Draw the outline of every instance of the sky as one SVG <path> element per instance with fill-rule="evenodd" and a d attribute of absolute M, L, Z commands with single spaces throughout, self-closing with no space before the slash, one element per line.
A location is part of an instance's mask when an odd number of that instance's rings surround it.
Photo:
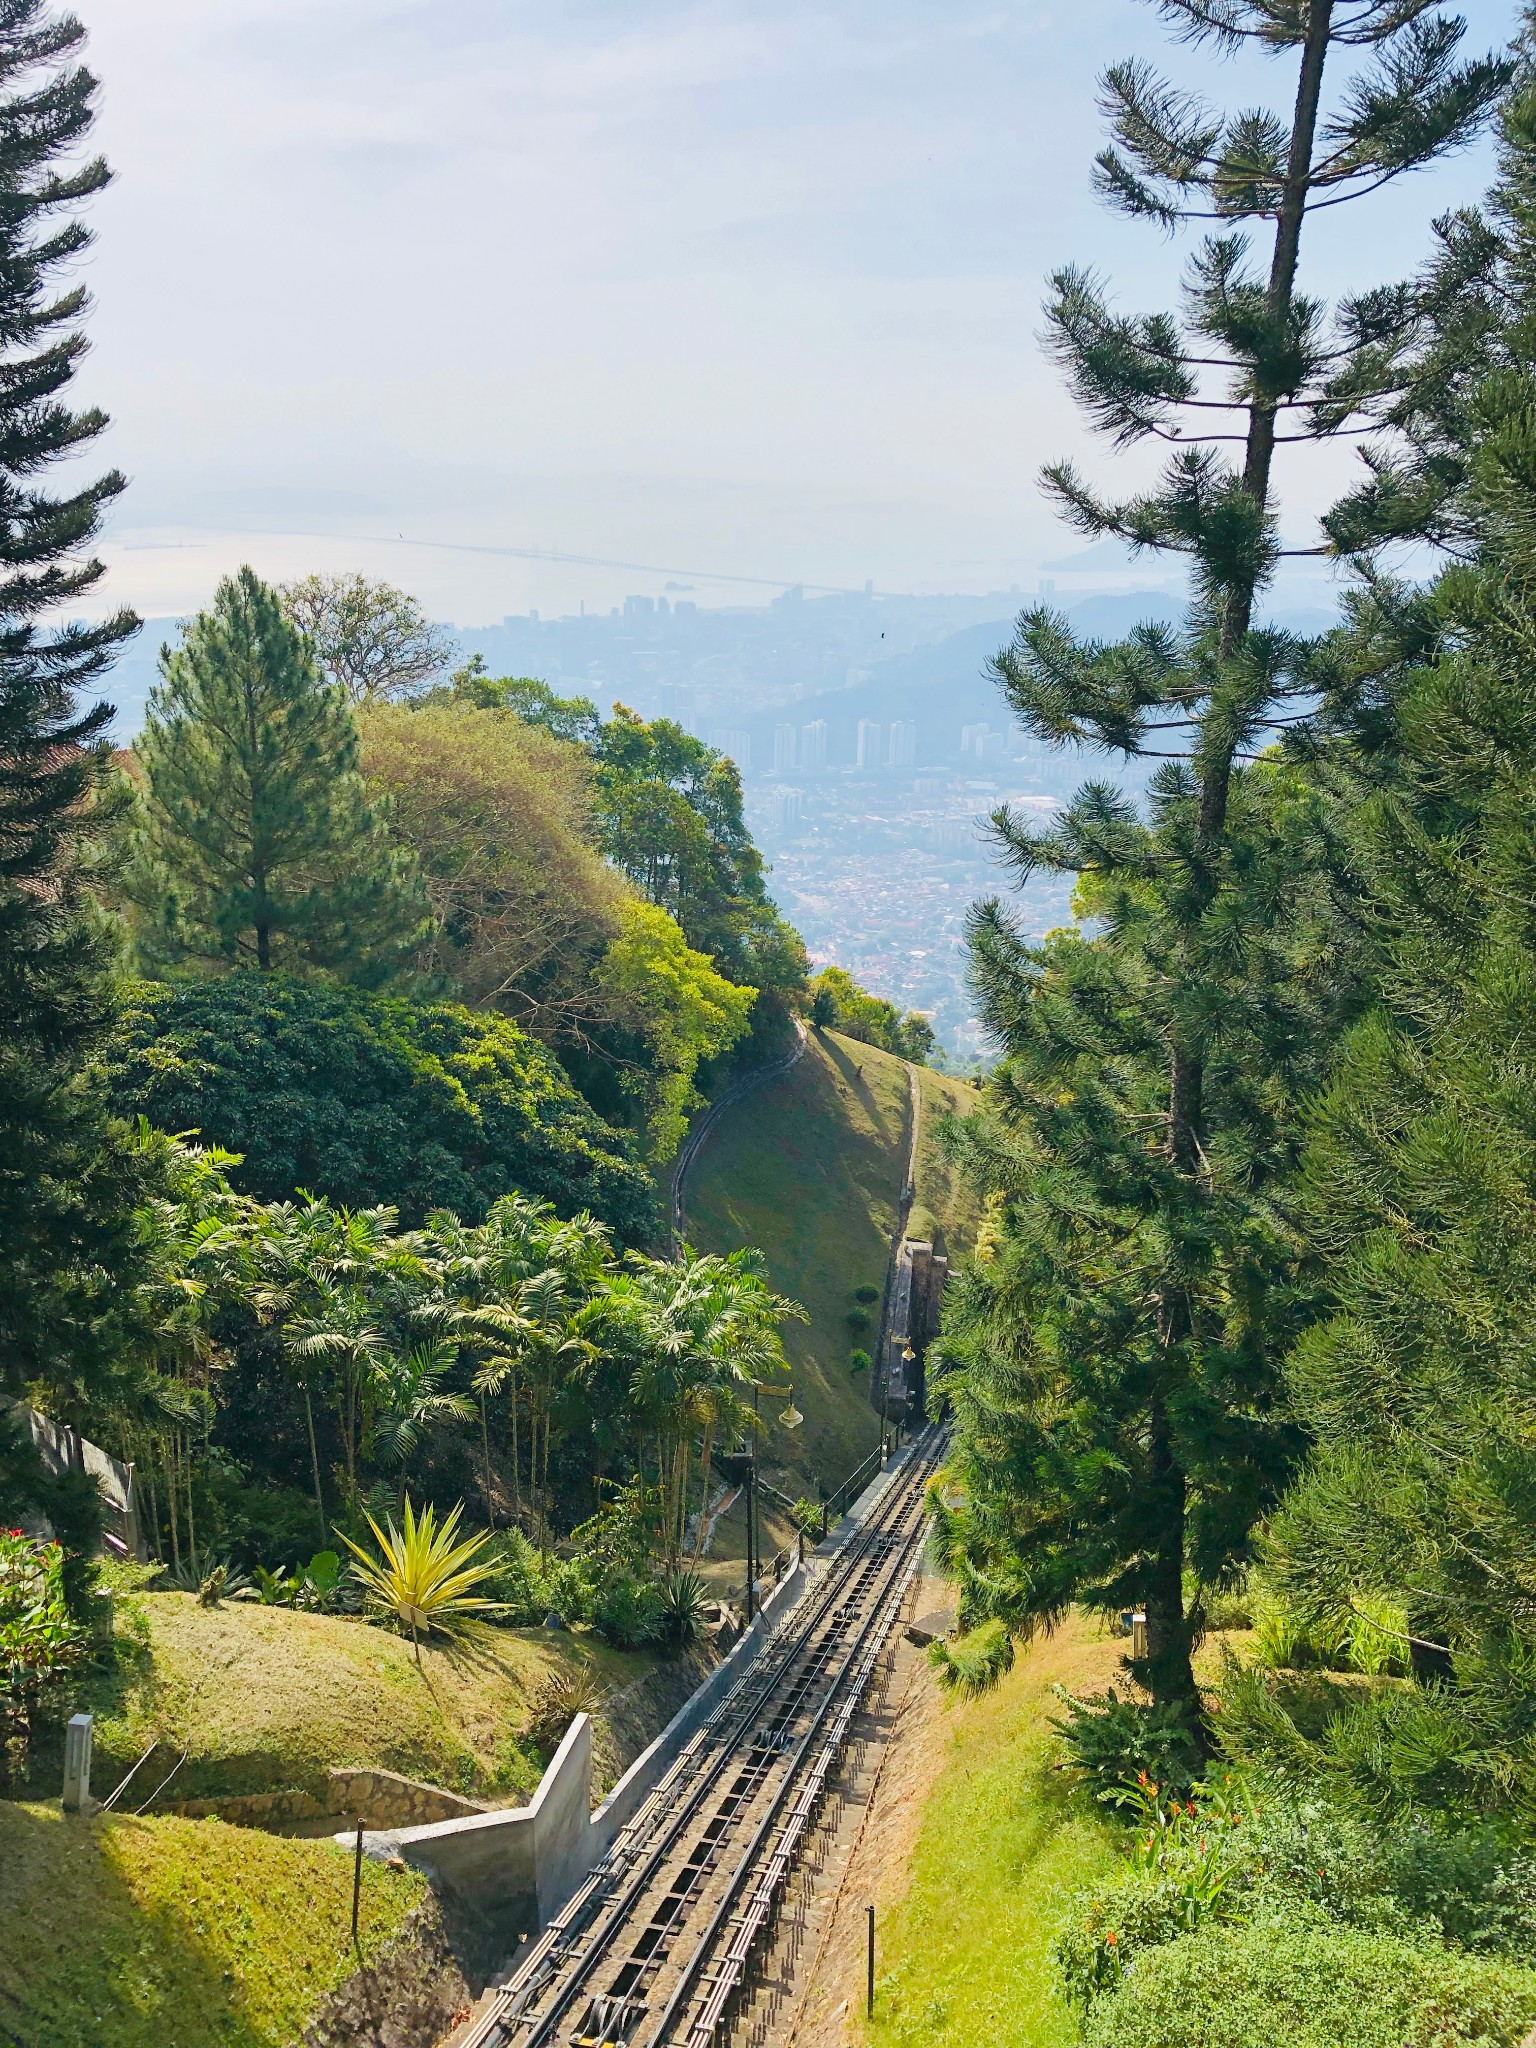
<path fill-rule="evenodd" d="M 1044 278 L 1059 263 L 1091 263 L 1130 307 L 1171 301 L 1179 251 L 1154 230 L 1114 219 L 1091 199 L 1097 71 L 1139 52 L 1243 105 L 1286 92 L 1286 71 L 1263 60 L 1223 66 L 1162 38 L 1154 10 L 1133 0 L 709 0 L 428 0 L 79 0 L 102 93 L 98 136 L 117 178 L 92 208 L 90 355 L 78 389 L 114 416 L 103 450 L 132 480 L 106 535 L 101 601 L 165 617 L 206 603 L 219 575 L 247 559 L 268 576 L 357 568 L 412 589 L 435 617 L 471 626 L 536 607 L 547 615 L 685 584 L 700 603 L 760 602 L 782 584 L 972 592 L 1022 585 L 1081 546 L 1057 522 L 1034 480 L 1041 462 L 1070 454 L 1112 489 L 1140 480 L 1148 459 L 1093 447 L 1038 342 Z M 1312 290 L 1353 289 L 1414 267 L 1434 213 L 1477 196 L 1491 165 L 1481 148 L 1356 209 L 1340 209 L 1304 253 Z M 1332 493 L 1348 457 L 1311 454 L 1281 481 L 1295 529 Z M 1468 11 L 1475 47 L 1505 39 L 1513 12 L 1481 1 Z"/>

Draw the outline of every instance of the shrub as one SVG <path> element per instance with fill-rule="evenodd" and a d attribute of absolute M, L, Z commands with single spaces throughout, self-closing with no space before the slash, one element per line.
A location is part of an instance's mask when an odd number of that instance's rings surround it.
<path fill-rule="evenodd" d="M 860 1286 L 854 1290 L 854 1297 L 855 1301 L 866 1306 L 872 1305 L 881 1298 L 881 1289 L 877 1286 L 867 1283 Z"/>
<path fill-rule="evenodd" d="M 481 1590 L 492 1574 L 481 1555 L 489 1537 L 457 1538 L 461 1509 L 456 1505 L 439 1528 L 431 1504 L 417 1518 L 407 1495 L 401 1529 L 391 1519 L 383 1530 L 370 1515 L 369 1526 L 381 1553 L 377 1560 L 348 1538 L 344 1538 L 357 1560 L 356 1572 L 375 1611 L 393 1619 L 409 1632 L 420 1663 L 420 1634 L 438 1631 L 451 1636 L 468 1634 L 498 1607 Z"/>
<path fill-rule="evenodd" d="M 625 1156 L 626 1142 L 592 1112 L 548 1053 L 508 1020 L 446 1003 L 424 1003 L 292 980 L 280 974 L 238 973 L 205 981 L 137 987 L 106 1061 L 113 1106 L 168 1131 L 190 1130 L 243 1155 L 232 1176 L 242 1189 L 265 1200 L 288 1200 L 299 1187 L 356 1208 L 390 1203 L 412 1227 L 437 1207 L 476 1221 L 510 1188 L 551 1201 L 564 1216 L 587 1208 L 628 1244 L 647 1239 L 655 1216 L 652 1192 L 644 1172 Z"/>
<path fill-rule="evenodd" d="M 861 1373 L 869 1370 L 872 1362 L 871 1355 L 868 1351 L 861 1348 L 857 1348 L 850 1352 L 849 1361 L 849 1366 L 852 1373 Z"/>
<path fill-rule="evenodd" d="M 627 1572 L 619 1571 L 608 1576 L 592 1601 L 591 1619 L 606 1640 L 616 1649 L 634 1649 L 655 1641 L 664 1621 L 661 1596 L 653 1583 Z"/>
<path fill-rule="evenodd" d="M 661 1612 L 659 1635 L 672 1647 L 679 1649 L 692 1645 L 702 1636 L 711 1599 L 708 1587 L 700 1575 L 692 1571 L 681 1571 L 667 1576 L 658 1587 Z"/>
<path fill-rule="evenodd" d="M 1203 1759 L 1197 1739 L 1175 1705 L 1141 1705 L 1110 1690 L 1081 1700 L 1057 1686 L 1055 1693 L 1066 1711 L 1051 1724 L 1061 1736 L 1070 1764 L 1105 1805 L 1131 1807 L 1140 1804 L 1145 1781 L 1166 1794 L 1186 1792 L 1197 1779 Z"/>
<path fill-rule="evenodd" d="M 59 1543 L 36 1541 L 16 1529 L 0 1532 L 0 1777 L 15 1769 L 26 1752 L 38 1714 L 54 1702 L 65 1679 L 85 1655 L 86 1634 L 70 1615 L 65 1594 L 65 1557 Z"/>
<path fill-rule="evenodd" d="M 870 1329 L 872 1319 L 867 1309 L 857 1306 L 848 1311 L 845 1320 L 850 1330 L 858 1334 Z"/>
<path fill-rule="evenodd" d="M 1522 2039 L 1536 2004 L 1536 1972 L 1459 1953 L 1427 1937 L 1413 1938 L 1350 1927 L 1312 1905 L 1292 1901 L 1265 1904 L 1245 1923 L 1213 1924 L 1156 1946 L 1145 1947 L 1113 1993 L 1094 2000 L 1085 2029 L 1087 2048 L 1301 2048 L 1510 2048 Z"/>
<path fill-rule="evenodd" d="M 1005 1623 L 995 1619 L 986 1621 L 953 1641 L 936 1641 L 929 1646 L 928 1657 L 943 1687 L 965 1697 L 972 1697 L 991 1689 L 1011 1668 L 1014 1661 L 1014 1643 Z"/>
<path fill-rule="evenodd" d="M 530 1696 L 526 1736 L 547 1751 L 556 1747 L 577 1715 L 584 1713 L 594 1717 L 602 1711 L 610 1696 L 609 1690 L 592 1670 L 585 1667 L 554 1672 L 544 1678 Z"/>

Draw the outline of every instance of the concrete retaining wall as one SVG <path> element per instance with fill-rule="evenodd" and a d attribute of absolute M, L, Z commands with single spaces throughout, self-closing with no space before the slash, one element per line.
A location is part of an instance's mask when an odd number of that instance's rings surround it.
<path fill-rule="evenodd" d="M 477 1914 L 504 1943 L 548 1923 L 643 1802 L 720 1699 L 750 1667 L 782 1617 L 807 1588 L 808 1564 L 798 1562 L 777 1586 L 747 1632 L 624 1775 L 596 1811 L 590 1811 L 591 1725 L 586 1714 L 575 1717 L 528 1806 L 364 1834 L 365 1851 L 384 1860 L 400 1858 L 426 1871 L 435 1883 Z M 909 1446 L 869 1485 L 817 1553 L 830 1560 L 854 1536 L 911 1452 Z"/>

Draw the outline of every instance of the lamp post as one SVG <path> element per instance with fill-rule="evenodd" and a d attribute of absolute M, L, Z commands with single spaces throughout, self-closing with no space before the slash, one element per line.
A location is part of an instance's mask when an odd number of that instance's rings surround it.
<path fill-rule="evenodd" d="M 757 1611 L 756 1588 L 760 1565 L 757 1470 L 760 1423 L 760 1395 L 764 1392 L 784 1398 L 787 1403 L 780 1418 L 786 1428 L 795 1428 L 804 1420 L 803 1416 L 793 1405 L 791 1387 L 779 1388 L 765 1387 L 754 1379 L 753 1390 L 754 1425 L 748 1476 L 746 1623 L 750 1627 Z"/>

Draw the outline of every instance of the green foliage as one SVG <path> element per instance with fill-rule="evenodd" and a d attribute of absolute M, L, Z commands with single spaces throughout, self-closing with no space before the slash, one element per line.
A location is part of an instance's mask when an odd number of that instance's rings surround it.
<path fill-rule="evenodd" d="M 696 1571 L 681 1571 L 667 1574 L 658 1585 L 659 1611 L 658 1635 L 675 1650 L 690 1647 L 702 1637 L 712 1596 L 704 1579 Z"/>
<path fill-rule="evenodd" d="M 866 1372 L 870 1369 L 872 1362 L 871 1355 L 868 1351 L 861 1348 L 857 1348 L 849 1353 L 849 1370 L 854 1373 Z"/>
<path fill-rule="evenodd" d="M 576 1043 L 618 1021 L 593 977 L 631 892 L 592 843 L 592 769 L 585 752 L 505 713 L 437 699 L 420 705 L 374 704 L 358 715 L 361 761 L 370 791 L 387 804 L 391 830 L 418 861 L 433 907 L 434 925 L 416 963 L 431 985 L 457 994 L 473 1006 L 500 1010 L 552 1044 Z"/>
<path fill-rule="evenodd" d="M 849 1329 L 856 1335 L 861 1334 L 870 1328 L 872 1320 L 869 1311 L 860 1305 L 847 1312 L 844 1319 Z"/>
<path fill-rule="evenodd" d="M 478 1220 L 498 1197 L 515 1188 L 568 1209 L 590 1208 L 630 1241 L 648 1234 L 653 1211 L 644 1173 L 624 1158 L 621 1141 L 592 1114 L 546 1052 L 507 1020 L 441 1003 L 421 1003 L 256 974 L 237 974 L 210 981 L 136 988 L 109 1056 L 108 1077 L 116 1105 L 171 1130 L 196 1129 L 241 1155 L 240 1182 L 265 1200 L 286 1200 L 300 1187 L 359 1208 L 388 1203 L 413 1223 L 438 1206 Z"/>
<path fill-rule="evenodd" d="M 8 1776 L 21 1765 L 38 1716 L 47 1710 L 70 1673 L 81 1662 L 86 1650 L 85 1632 L 72 1616 L 65 1597 L 63 1552 L 60 1544 L 30 1539 L 19 1530 L 0 1530 L 0 1775 Z"/>
<path fill-rule="evenodd" d="M 993 668 L 1012 712 L 1041 742 L 1156 757 L 1144 807 L 1105 780 L 1086 785 L 1047 830 L 1004 807 L 992 819 L 998 848 L 1020 882 L 1042 871 L 1076 875 L 1082 928 L 1034 943 L 996 899 L 973 912 L 970 941 L 983 1021 L 1005 1049 L 967 1148 L 984 1190 L 1002 1198 L 994 1256 L 965 1275 L 948 1312 L 946 1384 L 959 1420 L 944 1544 L 971 1608 L 1024 1624 L 1059 1619 L 1069 1602 L 1146 1611 L 1146 1649 L 1134 1676 L 1198 1728 L 1203 1708 L 1191 1661 L 1201 1617 L 1183 1589 L 1221 1583 L 1243 1565 L 1304 1444 L 1288 1414 L 1280 1363 L 1313 1307 L 1304 1249 L 1284 1203 L 1300 1103 L 1323 1079 L 1333 1036 L 1364 1000 L 1322 874 L 1335 818 L 1294 760 L 1263 752 L 1306 717 L 1320 686 L 1312 652 L 1258 617 L 1281 548 L 1273 463 L 1278 443 L 1366 431 L 1390 403 L 1423 306 L 1413 287 L 1366 290 L 1330 311 L 1301 289 L 1299 260 L 1308 214 L 1370 193 L 1474 135 L 1511 75 L 1502 59 L 1460 60 L 1461 28 L 1376 0 L 1348 19 L 1320 5 L 1281 16 L 1261 0 L 1173 0 L 1173 34 L 1234 49 L 1255 38 L 1285 69 L 1289 106 L 1227 115 L 1137 61 L 1111 65 L 1100 84 L 1112 140 L 1096 159 L 1095 185 L 1110 206 L 1167 230 L 1219 219 L 1185 266 L 1182 313 L 1121 314 L 1088 264 L 1058 270 L 1048 303 L 1049 341 L 1090 424 L 1118 448 L 1160 437 L 1173 452 L 1152 486 L 1113 503 L 1065 463 L 1045 471 L 1044 484 L 1079 531 L 1177 555 L 1188 565 L 1194 602 L 1179 627 L 1146 623 L 1118 646 L 1081 641 L 1045 606 L 1025 612 Z M 1335 86 L 1333 66 L 1365 50 L 1367 68 Z"/>
<path fill-rule="evenodd" d="M 939 1639 L 929 1645 L 927 1655 L 942 1687 L 962 1697 L 974 1697 L 993 1688 L 1014 1665 L 1014 1643 L 1010 1632 L 1001 1621 L 985 1621 L 953 1641 Z"/>
<path fill-rule="evenodd" d="M 136 910 L 139 952 L 146 965 L 321 969 L 374 985 L 388 980 L 419 944 L 428 922 L 427 900 L 412 862 L 389 842 L 384 823 L 369 802 L 358 764 L 356 729 L 341 685 L 325 682 L 310 643 L 284 616 L 276 594 L 247 567 L 219 584 L 213 608 L 184 627 L 181 647 L 162 650 L 161 671 L 134 754 L 134 779 L 141 788 L 125 885 Z"/>
<path fill-rule="evenodd" d="M 653 1582 L 620 1570 L 606 1578 L 591 1603 L 591 1619 L 608 1643 L 618 1649 L 634 1649 L 657 1640 L 665 1621 L 663 1594 Z"/>
<path fill-rule="evenodd" d="M 561 698 L 542 680 L 524 677 L 491 678 L 482 657 L 477 654 L 452 675 L 447 692 L 438 692 L 459 707 L 508 712 L 520 722 L 548 731 L 555 738 L 589 747 L 595 744 L 602 724 L 594 702 L 584 697 Z"/>
<path fill-rule="evenodd" d="M 641 1113 L 649 1149 L 660 1159 L 672 1154 L 685 1135 L 689 1113 L 703 1102 L 695 1082 L 701 1067 L 732 1048 L 747 1030 L 756 991 L 734 985 L 714 970 L 708 956 L 689 947 L 676 920 L 654 905 L 630 902 L 621 907 L 617 931 L 606 948 L 596 973 L 597 987 L 638 1028 L 649 1049 L 649 1064 L 624 1083 Z"/>
<path fill-rule="evenodd" d="M 527 1734 L 542 1750 L 551 1751 L 558 1745 L 577 1715 L 599 1715 L 610 1699 L 610 1690 L 592 1668 L 585 1666 L 553 1672 L 543 1680 L 531 1698 Z"/>
<path fill-rule="evenodd" d="M 1199 1740 L 1179 1702 L 1141 1704 L 1110 1690 L 1083 1700 L 1058 1690 L 1064 1712 L 1052 1722 L 1074 1769 L 1105 1805 L 1139 1810 L 1148 1795 L 1178 1795 L 1187 1791 L 1199 1774 L 1202 1752 Z"/>
<path fill-rule="evenodd" d="M 90 902 L 114 805 L 104 794 L 112 707 L 97 695 L 117 649 L 138 626 L 123 609 L 85 624 L 104 566 L 90 552 L 103 515 L 126 482 L 115 469 L 90 479 L 73 469 L 62 492 L 48 487 L 56 463 L 79 464 L 108 422 L 100 409 L 71 410 L 68 391 L 88 344 L 78 322 L 88 300 L 79 272 L 92 238 L 79 209 L 110 181 L 106 162 L 87 153 L 98 86 L 78 60 L 86 31 L 74 15 L 52 13 L 38 0 L 7 0 L 0 10 L 0 267 L 6 281 L 0 313 L 0 753 L 0 1281 L 0 1384 L 9 1392 L 33 1374 L 79 1385 L 99 1370 L 95 1328 L 103 1312 L 101 1274 L 132 1254 L 123 1225 L 128 1208 L 101 1162 L 102 1108 L 76 1076 L 112 1021 L 115 941 Z M 49 627 L 48 614 L 62 604 L 75 623 Z M 79 709 L 82 690 L 99 700 Z"/>
<path fill-rule="evenodd" d="M 284 616 L 305 636 L 327 680 L 339 687 L 353 705 L 413 697 L 441 673 L 454 647 L 450 636 L 427 620 L 417 600 L 396 587 L 355 574 L 325 576 L 315 574 L 279 587 L 276 593 Z"/>
<path fill-rule="evenodd" d="M 866 1283 L 861 1285 L 854 1290 L 854 1297 L 857 1302 L 865 1306 L 870 1306 L 881 1298 L 881 1288 L 875 1285 Z"/>
<path fill-rule="evenodd" d="M 419 1635 L 438 1632 L 451 1636 L 470 1634 L 498 1605 L 481 1591 L 491 1572 L 482 1555 L 488 1537 L 457 1538 L 461 1510 L 456 1506 L 439 1526 L 431 1504 L 416 1515 L 407 1496 L 400 1528 L 391 1521 L 382 1530 L 370 1515 L 367 1520 L 379 1553 L 377 1557 L 345 1538 L 356 1560 L 355 1570 L 373 1611 L 390 1618 L 411 1635 L 419 1663 Z"/>
<path fill-rule="evenodd" d="M 729 979 L 758 989 L 799 987 L 805 979 L 805 955 L 797 935 L 784 925 L 765 894 L 762 859 L 743 821 L 740 776 L 734 763 L 666 718 L 648 723 L 624 706 L 616 706 L 613 718 L 601 726 L 592 744 L 597 770 L 597 811 L 601 847 L 648 899 L 674 915 L 690 947 L 710 955 Z"/>
<path fill-rule="evenodd" d="M 1432 1940 L 1353 1929 L 1298 1901 L 1265 1907 L 1245 1924 L 1212 1924 L 1188 1936 L 1144 1949 L 1117 1991 L 1094 2002 L 1086 2029 L 1087 2048 L 1272 2048 L 1277 2039 L 1304 2048 L 1514 2048 L 1526 2031 L 1536 1994 L 1536 1972 L 1459 1954 Z"/>
<path fill-rule="evenodd" d="M 829 965 L 809 981 L 812 1020 L 818 1027 L 834 1029 L 858 1041 L 868 1043 L 920 1065 L 928 1065 L 938 1043 L 930 1023 L 919 1012 L 899 1013 L 894 1005 L 865 991 L 846 970 Z"/>

